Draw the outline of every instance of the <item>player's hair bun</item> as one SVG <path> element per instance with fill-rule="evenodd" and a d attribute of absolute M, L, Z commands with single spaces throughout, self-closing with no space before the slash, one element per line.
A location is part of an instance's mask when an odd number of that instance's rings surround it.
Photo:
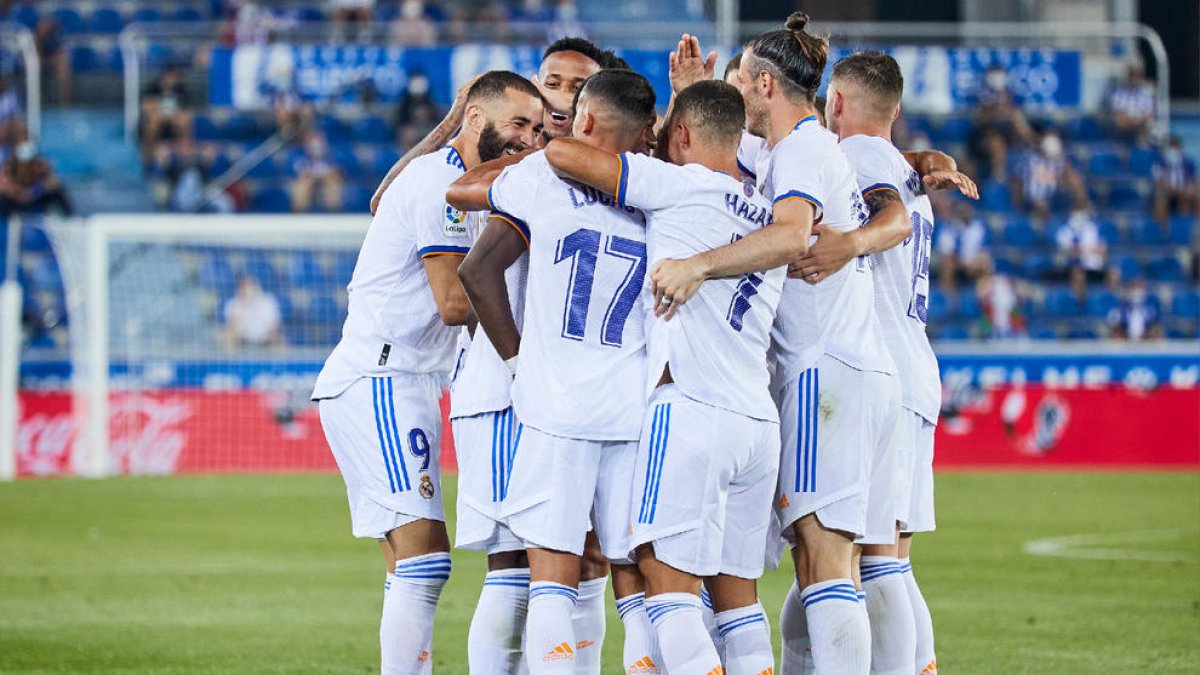
<path fill-rule="evenodd" d="M 807 13 L 800 11 L 792 13 L 787 19 L 785 25 L 786 29 L 790 31 L 804 31 L 810 19 Z"/>

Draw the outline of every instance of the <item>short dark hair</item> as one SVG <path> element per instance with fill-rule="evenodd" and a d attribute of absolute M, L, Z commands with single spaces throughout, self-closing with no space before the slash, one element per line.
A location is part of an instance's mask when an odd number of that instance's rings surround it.
<path fill-rule="evenodd" d="M 863 89 L 875 98 L 880 112 L 892 110 L 900 101 L 903 94 L 904 80 L 900 66 L 893 57 L 880 51 L 862 51 L 842 58 L 834 66 L 832 72 L 832 80 L 850 82 Z"/>
<path fill-rule="evenodd" d="M 513 89 L 541 100 L 541 94 L 529 79 L 511 71 L 495 70 L 483 73 L 468 91 L 467 98 L 468 102 L 476 102 L 495 99 L 505 95 L 508 90 Z"/>
<path fill-rule="evenodd" d="M 565 37 L 552 42 L 544 51 L 542 57 L 543 61 L 550 56 L 556 53 L 566 51 L 574 51 L 583 55 L 602 67 L 606 67 L 604 62 L 605 54 L 594 42 L 581 37 Z"/>
<path fill-rule="evenodd" d="M 738 89 L 722 81 L 714 80 L 702 80 L 687 87 L 676 95 L 669 124 L 673 125 L 676 119 L 686 120 L 692 128 L 712 141 L 736 147 L 740 141 L 745 124 L 745 108 L 744 101 Z"/>
<path fill-rule="evenodd" d="M 820 85 L 823 72 L 827 62 L 829 44 L 827 38 L 814 35 L 805 30 L 810 18 L 804 12 L 794 12 L 788 17 L 784 29 L 767 32 L 753 39 L 746 45 L 743 58 L 749 60 L 747 65 L 754 71 L 767 71 L 776 79 L 784 93 L 791 98 L 801 97 L 808 102 L 812 102 Z"/>
<path fill-rule="evenodd" d="M 602 59 L 599 63 L 602 69 L 632 70 L 632 68 L 626 60 L 619 56 L 612 50 L 604 50 L 602 53 Z"/>
<path fill-rule="evenodd" d="M 740 67 L 744 51 L 739 51 L 733 55 L 725 67 L 722 79 L 727 80 L 731 72 L 738 70 Z"/>
<path fill-rule="evenodd" d="M 584 94 L 601 101 L 620 117 L 619 121 L 622 127 L 628 130 L 640 129 L 655 120 L 655 110 L 656 96 L 653 88 L 645 77 L 631 70 L 615 69 L 605 69 L 589 77 L 577 93 L 573 107 L 577 107 L 579 99 Z"/>

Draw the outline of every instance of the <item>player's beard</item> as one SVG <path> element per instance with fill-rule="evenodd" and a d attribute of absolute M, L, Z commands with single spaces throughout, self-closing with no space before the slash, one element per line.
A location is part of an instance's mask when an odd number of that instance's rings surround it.
<path fill-rule="evenodd" d="M 510 150 L 514 153 L 520 152 L 523 148 L 515 144 L 506 142 L 497 131 L 494 122 L 488 121 L 480 134 L 478 145 L 478 153 L 481 161 L 486 162 L 499 158 Z"/>
<path fill-rule="evenodd" d="M 769 113 L 765 105 L 760 101 L 753 102 L 746 100 L 746 109 L 747 129 L 751 134 L 762 138 L 766 138 L 770 127 L 770 118 Z"/>

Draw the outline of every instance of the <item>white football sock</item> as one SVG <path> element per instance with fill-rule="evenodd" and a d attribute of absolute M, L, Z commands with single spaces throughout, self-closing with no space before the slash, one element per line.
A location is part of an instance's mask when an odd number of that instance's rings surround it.
<path fill-rule="evenodd" d="M 411 675 L 429 671 L 432 665 L 432 643 L 435 615 L 440 594 L 450 575 L 451 561 L 449 553 L 433 553 L 397 561 L 392 580 L 386 589 L 380 626 L 381 670 L 384 675 Z"/>
<path fill-rule="evenodd" d="M 531 675 L 539 675 L 543 673 L 574 673 L 575 663 L 575 637 L 571 618 L 578 600 L 578 589 L 553 582 L 539 581 L 530 584 L 526 631 L 526 661 Z"/>
<path fill-rule="evenodd" d="M 616 605 L 618 613 L 624 626 L 625 634 L 623 657 L 624 672 L 628 675 L 661 675 L 663 659 L 658 646 L 656 633 L 650 621 L 646 610 L 643 593 L 637 593 L 616 600 Z"/>
<path fill-rule="evenodd" d="M 937 666 L 934 645 L 934 634 L 930 611 L 912 572 L 912 568 L 909 558 L 903 558 L 899 560 L 913 613 L 916 633 L 916 667 L 915 672 L 919 675 L 937 675 Z"/>
<path fill-rule="evenodd" d="M 704 625 L 701 612 L 702 603 L 698 595 L 687 593 L 666 593 L 645 598 L 647 612 L 654 627 L 667 672 L 691 675 L 719 675 L 723 672 L 719 657 Z"/>
<path fill-rule="evenodd" d="M 804 604 L 816 671 L 822 675 L 867 675 L 870 670 L 870 631 L 866 616 L 859 604 L 856 590 L 850 578 L 828 580 L 812 584 L 803 589 L 801 597 Z"/>
<path fill-rule="evenodd" d="M 783 644 L 779 671 L 780 675 L 815 675 L 815 670 L 806 616 L 800 590 L 797 582 L 794 581 L 784 602 L 780 617 L 780 630 Z"/>
<path fill-rule="evenodd" d="M 467 646 L 469 670 L 473 675 L 511 675 L 515 673 L 522 656 L 522 643 L 529 595 L 530 575 L 528 568 L 513 568 L 494 571 L 487 573 L 469 629 Z"/>
<path fill-rule="evenodd" d="M 572 616 L 573 629 L 575 634 L 575 674 L 580 675 L 600 675 L 601 655 L 606 630 L 605 593 L 607 586 L 607 577 L 580 581 L 578 601 Z"/>
<path fill-rule="evenodd" d="M 871 629 L 871 669 L 877 675 L 912 675 L 916 657 L 916 631 L 913 612 L 900 563 L 896 558 L 888 556 L 863 556 L 860 565 L 860 572 Z"/>
<path fill-rule="evenodd" d="M 725 648 L 723 661 L 725 670 L 728 675 L 773 675 L 774 663 L 770 627 L 761 603 L 755 604 L 717 613 L 714 618 Z"/>
<path fill-rule="evenodd" d="M 716 648 L 719 655 L 724 663 L 724 647 L 717 631 L 712 600 L 707 588 L 702 583 L 700 596 L 702 603 L 702 614 L 705 625 Z"/>

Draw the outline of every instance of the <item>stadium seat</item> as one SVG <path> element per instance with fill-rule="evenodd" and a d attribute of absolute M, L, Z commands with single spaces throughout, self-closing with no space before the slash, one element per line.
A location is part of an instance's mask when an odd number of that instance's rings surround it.
<path fill-rule="evenodd" d="M 287 192 L 281 188 L 266 188 L 255 194 L 252 200 L 253 210 L 268 213 L 288 213 L 291 209 L 291 203 L 290 198 Z"/>
<path fill-rule="evenodd" d="M 1112 220 L 1102 220 L 1098 222 L 1098 229 L 1101 239 L 1110 247 L 1120 244 L 1122 238 L 1120 229 Z"/>
<path fill-rule="evenodd" d="M 232 164 L 230 160 L 223 154 L 218 154 L 209 166 L 208 169 L 209 180 L 214 179 L 226 173 L 231 168 Z"/>
<path fill-rule="evenodd" d="M 46 252 L 51 251 L 51 244 L 47 234 L 43 227 L 39 226 L 32 226 L 27 223 L 22 227 L 21 234 L 21 250 L 24 252 Z"/>
<path fill-rule="evenodd" d="M 980 200 L 980 208 L 990 211 L 1009 211 L 1012 207 L 1012 202 L 1008 187 L 1003 183 L 996 181 L 986 181 L 981 189 Z"/>
<path fill-rule="evenodd" d="M 1200 291 L 1193 289 L 1180 289 L 1174 293 L 1171 306 L 1173 314 L 1183 318 L 1192 319 L 1200 318 Z"/>
<path fill-rule="evenodd" d="M 1111 209 L 1116 210 L 1129 210 L 1142 208 L 1144 204 L 1143 196 L 1134 184 L 1130 183 L 1114 183 L 1110 185 L 1108 196 L 1108 204 Z"/>
<path fill-rule="evenodd" d="M 1141 277 L 1142 269 L 1141 264 L 1137 258 L 1131 255 L 1120 255 L 1113 258 L 1112 263 L 1119 271 L 1121 278 L 1127 280 Z"/>
<path fill-rule="evenodd" d="M 360 166 L 357 156 L 354 151 L 353 146 L 347 143 L 339 143 L 333 145 L 330 150 L 330 158 L 333 164 L 339 167 L 345 176 L 350 177 L 357 176 L 360 172 Z"/>
<path fill-rule="evenodd" d="M 91 32 L 105 34 L 115 34 L 120 32 L 124 28 L 125 22 L 121 14 L 117 9 L 110 7 L 98 7 L 93 11 L 87 24 L 87 27 Z"/>
<path fill-rule="evenodd" d="M 1048 315 L 1058 317 L 1082 316 L 1085 309 L 1070 291 L 1065 289 L 1054 289 L 1047 292 L 1045 298 L 1045 310 Z"/>
<path fill-rule="evenodd" d="M 955 143 L 961 143 L 965 142 L 973 126 L 973 121 L 970 117 L 962 116 L 954 116 L 946 118 L 937 134 L 937 138 L 942 142 Z"/>
<path fill-rule="evenodd" d="M 1107 289 L 1098 289 L 1090 292 L 1088 297 L 1087 308 L 1089 315 L 1102 318 L 1107 316 L 1111 310 L 1119 306 L 1120 302 L 1117 296 Z"/>
<path fill-rule="evenodd" d="M 247 115 L 235 115 L 229 119 L 222 125 L 220 133 L 223 138 L 240 141 L 249 141 L 256 140 L 260 137 L 256 120 L 252 117 Z"/>
<path fill-rule="evenodd" d="M 277 272 L 268 259 L 261 254 L 251 254 L 246 260 L 240 273 L 255 278 L 262 288 L 273 292 L 277 290 L 280 284 Z"/>
<path fill-rule="evenodd" d="M 1002 274 L 1010 276 L 1019 276 L 1022 271 L 1019 264 L 1011 258 L 1004 255 L 996 254 L 993 259 L 994 269 L 997 274 Z"/>
<path fill-rule="evenodd" d="M 1137 176 L 1148 177 L 1151 173 L 1154 164 L 1158 155 L 1157 151 L 1154 147 L 1146 146 L 1139 146 L 1132 149 L 1130 155 L 1130 172 Z"/>
<path fill-rule="evenodd" d="M 71 66 L 74 71 L 79 72 L 85 72 L 99 69 L 100 65 L 100 60 L 95 51 L 90 47 L 86 45 L 76 45 L 71 50 Z"/>
<path fill-rule="evenodd" d="M 203 115 L 196 115 L 193 119 L 193 134 L 196 141 L 209 141 L 216 140 L 220 137 L 218 131 L 217 125 L 210 117 Z"/>
<path fill-rule="evenodd" d="M 1073 141 L 1085 142 L 1102 140 L 1103 136 L 1102 130 L 1094 118 L 1090 116 L 1081 116 L 1066 120 L 1064 124 L 1064 131 L 1067 138 Z"/>
<path fill-rule="evenodd" d="M 1100 332 L 1092 322 L 1087 322 L 1082 321 L 1078 322 L 1069 322 L 1066 333 L 1066 339 L 1071 340 L 1095 340 L 1100 338 Z"/>
<path fill-rule="evenodd" d="M 353 140 L 349 130 L 339 119 L 332 117 L 322 117 L 318 125 L 321 131 L 325 136 L 328 143 L 332 144 L 337 143 L 348 142 Z"/>
<path fill-rule="evenodd" d="M 369 143 L 385 143 L 390 141 L 392 137 L 392 130 L 384 119 L 372 116 L 356 120 L 353 126 L 354 141 Z"/>
<path fill-rule="evenodd" d="M 183 7 L 176 10 L 172 15 L 172 20 L 178 22 L 192 22 L 201 21 L 205 18 L 202 12 L 198 9 L 194 7 Z"/>
<path fill-rule="evenodd" d="M 36 25 L 40 17 L 36 8 L 31 4 L 25 4 L 14 9 L 10 19 L 32 30 Z"/>
<path fill-rule="evenodd" d="M 1131 229 L 1131 235 L 1132 243 L 1141 246 L 1160 246 L 1166 243 L 1166 239 L 1160 225 L 1152 219 L 1148 218 L 1143 218 L 1134 223 Z"/>
<path fill-rule="evenodd" d="M 962 318 L 971 320 L 978 319 L 982 314 L 982 309 L 979 300 L 975 294 L 968 290 L 959 294 L 959 314 Z"/>
<path fill-rule="evenodd" d="M 247 178 L 259 180 L 271 180 L 279 177 L 282 173 L 278 164 L 275 156 L 268 156 L 249 170 L 246 175 Z"/>
<path fill-rule="evenodd" d="M 369 210 L 370 201 L 374 192 L 374 187 L 356 183 L 346 184 L 343 190 L 343 210 L 349 212 L 364 213 Z"/>
<path fill-rule="evenodd" d="M 315 256 L 310 251 L 298 251 L 289 256 L 286 276 L 289 284 L 298 287 L 304 287 L 327 283 L 327 280 L 316 260 Z"/>
<path fill-rule="evenodd" d="M 158 8 L 152 6 L 148 7 L 144 6 L 136 8 L 131 17 L 131 22 L 138 22 L 147 23 L 162 21 L 162 15 Z"/>
<path fill-rule="evenodd" d="M 220 297 L 226 297 L 232 290 L 236 281 L 234 272 L 226 259 L 214 256 L 206 259 L 201 265 L 198 272 L 198 277 L 201 285 L 212 290 Z"/>
<path fill-rule="evenodd" d="M 1122 172 L 1124 168 L 1121 157 L 1114 151 L 1102 151 L 1092 155 L 1088 160 L 1087 171 L 1093 177 L 1099 177 L 1106 178 L 1115 176 Z"/>
<path fill-rule="evenodd" d="M 146 64 L 149 69 L 154 70 L 160 70 L 173 63 L 175 57 L 175 53 L 170 45 L 159 43 L 151 43 L 146 48 Z"/>
<path fill-rule="evenodd" d="M 1196 220 L 1193 216 L 1180 215 L 1176 215 L 1171 218 L 1169 229 L 1169 242 L 1173 245 L 1186 246 L 1191 244 L 1197 230 L 1196 225 Z"/>
<path fill-rule="evenodd" d="M 374 178 L 381 178 L 386 175 L 393 165 L 400 157 L 400 153 L 390 147 L 381 147 L 376 152 L 373 163 L 372 172 Z"/>
<path fill-rule="evenodd" d="M 312 323 L 328 323 L 337 322 L 341 314 L 341 309 L 336 301 L 332 296 L 325 294 L 320 294 L 312 297 L 305 313 L 305 318 Z"/>
<path fill-rule="evenodd" d="M 1168 255 L 1154 259 L 1147 266 L 1147 276 L 1152 280 L 1169 283 L 1175 283 L 1182 282 L 1184 278 L 1184 274 L 1182 265 L 1176 257 Z"/>
<path fill-rule="evenodd" d="M 1043 278 L 1051 272 L 1054 266 L 1054 257 L 1048 254 L 1031 252 L 1022 257 L 1024 274 L 1026 278 L 1035 281 Z"/>
<path fill-rule="evenodd" d="M 930 290 L 927 309 L 930 321 L 935 321 L 950 318 L 953 314 L 950 300 L 947 294 L 936 288 Z"/>
<path fill-rule="evenodd" d="M 970 335 L 967 329 L 963 326 L 954 324 L 944 326 L 937 330 L 936 339 L 947 341 L 964 341 L 970 339 Z"/>
<path fill-rule="evenodd" d="M 1028 332 L 1030 338 L 1036 340 L 1054 340 L 1058 338 L 1058 333 L 1053 323 L 1041 320 L 1032 320 L 1029 325 Z"/>
<path fill-rule="evenodd" d="M 1039 239 L 1038 234 L 1031 224 L 1026 219 L 1012 219 L 1004 225 L 1004 240 L 1007 245 L 1017 247 L 1029 247 L 1035 245 Z"/>
<path fill-rule="evenodd" d="M 79 12 L 70 7 L 60 7 L 50 12 L 59 24 L 64 33 L 72 34 L 85 32 L 85 24 Z"/>

